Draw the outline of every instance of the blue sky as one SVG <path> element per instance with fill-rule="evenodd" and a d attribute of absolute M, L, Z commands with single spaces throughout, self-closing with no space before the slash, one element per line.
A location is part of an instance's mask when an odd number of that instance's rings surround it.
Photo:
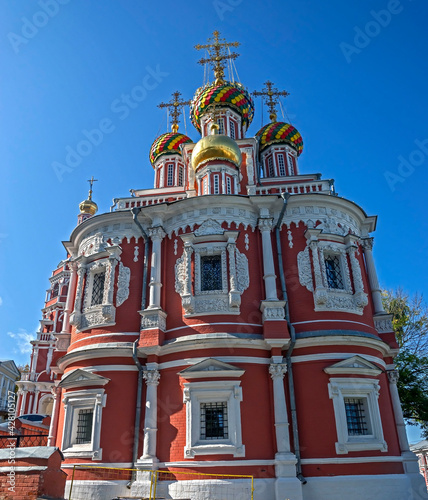
<path fill-rule="evenodd" d="M 400 286 L 410 292 L 427 293 L 426 171 L 428 162 L 426 23 L 428 6 L 423 0 L 372 0 L 319 2 L 315 0 L 281 1 L 228 0 L 172 2 L 53 0 L 1 0 L 0 35 L 1 78 L 0 97 L 1 218 L 0 223 L 0 358 L 13 358 L 18 364 L 28 361 L 27 341 L 36 331 L 51 271 L 64 256 L 61 240 L 67 240 L 76 222 L 79 202 L 86 198 L 89 177 L 97 177 L 93 195 L 101 211 L 107 211 L 114 197 L 126 196 L 131 188 L 152 188 L 153 172 L 148 159 L 149 147 L 157 135 L 166 131 L 166 114 L 156 107 L 178 89 L 187 100 L 203 82 L 203 68 L 196 63 L 201 56 L 192 46 L 204 42 L 216 28 L 230 41 L 241 41 L 236 67 L 241 81 L 250 90 L 261 89 L 267 78 L 292 94 L 283 102 L 288 116 L 301 133 L 306 146 L 300 160 L 300 173 L 322 172 L 325 178 L 335 178 L 338 194 L 359 203 L 369 215 L 379 215 L 374 251 L 381 284 L 388 289 Z M 66 166 L 67 156 L 93 129 L 105 130 L 90 153 Z M 147 94 L 141 102 L 123 105 L 123 98 L 136 86 L 146 85 Z M 267 118 L 256 100 L 256 114 L 248 135 L 254 135 Z M 187 133 L 193 140 L 199 137 L 187 118 Z"/>

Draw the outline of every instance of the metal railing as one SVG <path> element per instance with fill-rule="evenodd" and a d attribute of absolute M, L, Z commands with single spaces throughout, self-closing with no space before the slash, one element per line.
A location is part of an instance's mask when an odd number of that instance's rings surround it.
<path fill-rule="evenodd" d="M 24 447 L 47 446 L 48 435 L 46 434 L 38 435 L 14 435 L 16 436 L 4 435 L 0 436 L 0 449 L 15 447 L 13 448 Z"/>

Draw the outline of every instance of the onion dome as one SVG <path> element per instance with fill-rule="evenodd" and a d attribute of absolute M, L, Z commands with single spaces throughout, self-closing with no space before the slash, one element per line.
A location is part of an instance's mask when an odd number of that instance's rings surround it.
<path fill-rule="evenodd" d="M 175 129 L 171 132 L 165 133 L 158 137 L 153 143 L 151 147 L 149 156 L 152 166 L 161 155 L 170 154 L 181 154 L 180 145 L 189 143 L 193 142 L 189 137 L 183 134 L 177 132 L 177 129 Z"/>
<path fill-rule="evenodd" d="M 254 104 L 250 95 L 240 83 L 234 82 L 217 81 L 214 83 L 210 83 L 198 89 L 195 94 L 190 107 L 190 117 L 193 124 L 198 131 L 201 132 L 201 117 L 210 105 L 217 105 L 220 107 L 227 106 L 232 108 L 240 114 L 242 122 L 247 128 L 252 121 L 254 114 Z"/>
<path fill-rule="evenodd" d="M 239 168 L 242 162 L 242 157 L 240 149 L 236 142 L 228 136 L 222 134 L 218 134 L 218 124 L 211 124 L 211 135 L 208 135 L 199 140 L 193 150 L 192 155 L 192 166 L 195 171 L 201 166 L 209 161 L 216 160 L 229 161 Z"/>
<path fill-rule="evenodd" d="M 79 209 L 81 214 L 86 214 L 95 215 L 98 210 L 98 206 L 97 205 L 92 199 L 88 198 L 80 203 L 79 205 Z"/>
<path fill-rule="evenodd" d="M 276 121 L 265 125 L 262 129 L 257 132 L 256 137 L 258 138 L 260 146 L 260 151 L 262 151 L 273 143 L 284 144 L 288 144 L 296 150 L 299 157 L 303 150 L 303 141 L 301 136 L 297 129 L 291 125 L 283 122 L 277 122 Z"/>

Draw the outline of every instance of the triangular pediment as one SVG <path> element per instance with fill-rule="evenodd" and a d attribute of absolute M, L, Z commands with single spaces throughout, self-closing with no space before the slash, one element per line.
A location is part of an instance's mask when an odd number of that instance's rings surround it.
<path fill-rule="evenodd" d="M 235 377 L 233 378 L 241 377 L 245 371 L 235 366 L 213 358 L 208 358 L 191 366 L 179 372 L 180 376 L 186 379 L 195 378 L 205 378 L 228 377 Z"/>
<path fill-rule="evenodd" d="M 58 385 L 64 388 L 72 388 L 94 386 L 105 385 L 111 380 L 107 378 L 82 369 L 76 369 L 63 377 Z"/>
<path fill-rule="evenodd" d="M 5 361 L 0 361 L 0 367 L 4 370 L 2 371 L 6 371 L 10 372 L 10 375 L 16 378 L 19 378 L 20 374 L 20 373 L 14 361 L 12 360 L 3 360 Z"/>
<path fill-rule="evenodd" d="M 213 219 L 207 219 L 207 220 L 202 223 L 202 225 L 193 233 L 197 236 L 212 235 L 222 235 L 225 231 L 219 222 Z"/>
<path fill-rule="evenodd" d="M 332 365 L 324 369 L 325 372 L 329 374 L 355 374 L 377 376 L 383 371 L 373 363 L 358 355 L 354 356 L 346 359 Z"/>

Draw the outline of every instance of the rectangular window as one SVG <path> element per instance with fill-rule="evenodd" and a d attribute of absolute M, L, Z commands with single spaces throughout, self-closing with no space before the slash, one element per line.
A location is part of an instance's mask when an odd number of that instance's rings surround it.
<path fill-rule="evenodd" d="M 288 167 L 289 171 L 289 175 L 295 175 L 294 162 L 294 157 L 290 154 L 288 154 L 287 157 Z"/>
<path fill-rule="evenodd" d="M 93 279 L 93 283 L 91 301 L 91 306 L 103 304 L 104 289 L 105 281 L 105 272 L 100 272 L 95 274 Z"/>
<path fill-rule="evenodd" d="M 90 443 L 92 438 L 93 413 L 93 409 L 83 409 L 78 411 L 77 429 L 76 434 L 76 439 L 75 444 L 81 444 Z"/>
<path fill-rule="evenodd" d="M 332 255 L 325 258 L 325 267 L 326 271 L 327 283 L 328 287 L 332 289 L 344 289 L 344 285 L 342 276 L 340 263 L 338 255 Z"/>
<path fill-rule="evenodd" d="M 231 179 L 230 177 L 226 177 L 226 186 L 227 194 L 232 194 L 232 184 Z"/>
<path fill-rule="evenodd" d="M 219 125 L 219 131 L 218 129 L 219 134 L 224 134 L 224 123 L 223 118 L 219 118 L 217 121 L 218 127 Z"/>
<path fill-rule="evenodd" d="M 201 440 L 216 439 L 228 439 L 229 435 L 228 430 L 228 425 L 227 402 L 218 402 L 214 403 L 200 403 L 200 436 Z"/>
<path fill-rule="evenodd" d="M 168 166 L 167 179 L 167 186 L 173 186 L 174 184 L 174 166 L 173 164 L 169 164 Z"/>
<path fill-rule="evenodd" d="M 213 180 L 214 178 L 214 194 L 219 194 L 219 175 L 214 175 Z"/>
<path fill-rule="evenodd" d="M 273 163 L 273 159 L 272 156 L 269 156 L 267 163 L 268 165 L 268 171 L 269 177 L 274 177 L 275 175 Z"/>
<path fill-rule="evenodd" d="M 213 291 L 222 290 L 222 276 L 221 255 L 215 255 L 213 256 L 201 256 L 201 291 Z"/>
<path fill-rule="evenodd" d="M 283 154 L 278 154 L 278 156 L 279 174 L 281 176 L 285 176 L 286 174 L 284 158 Z"/>
<path fill-rule="evenodd" d="M 229 122 L 230 126 L 230 137 L 233 139 L 235 139 L 236 136 L 235 131 L 235 124 L 232 120 Z"/>
<path fill-rule="evenodd" d="M 348 432 L 348 436 L 354 436 L 367 435 L 370 433 L 368 427 L 367 420 L 365 399 L 361 398 L 344 398 L 346 416 Z"/>
<path fill-rule="evenodd" d="M 179 167 L 178 176 L 178 184 L 179 186 L 183 186 L 184 182 L 184 170 L 182 166 Z"/>

